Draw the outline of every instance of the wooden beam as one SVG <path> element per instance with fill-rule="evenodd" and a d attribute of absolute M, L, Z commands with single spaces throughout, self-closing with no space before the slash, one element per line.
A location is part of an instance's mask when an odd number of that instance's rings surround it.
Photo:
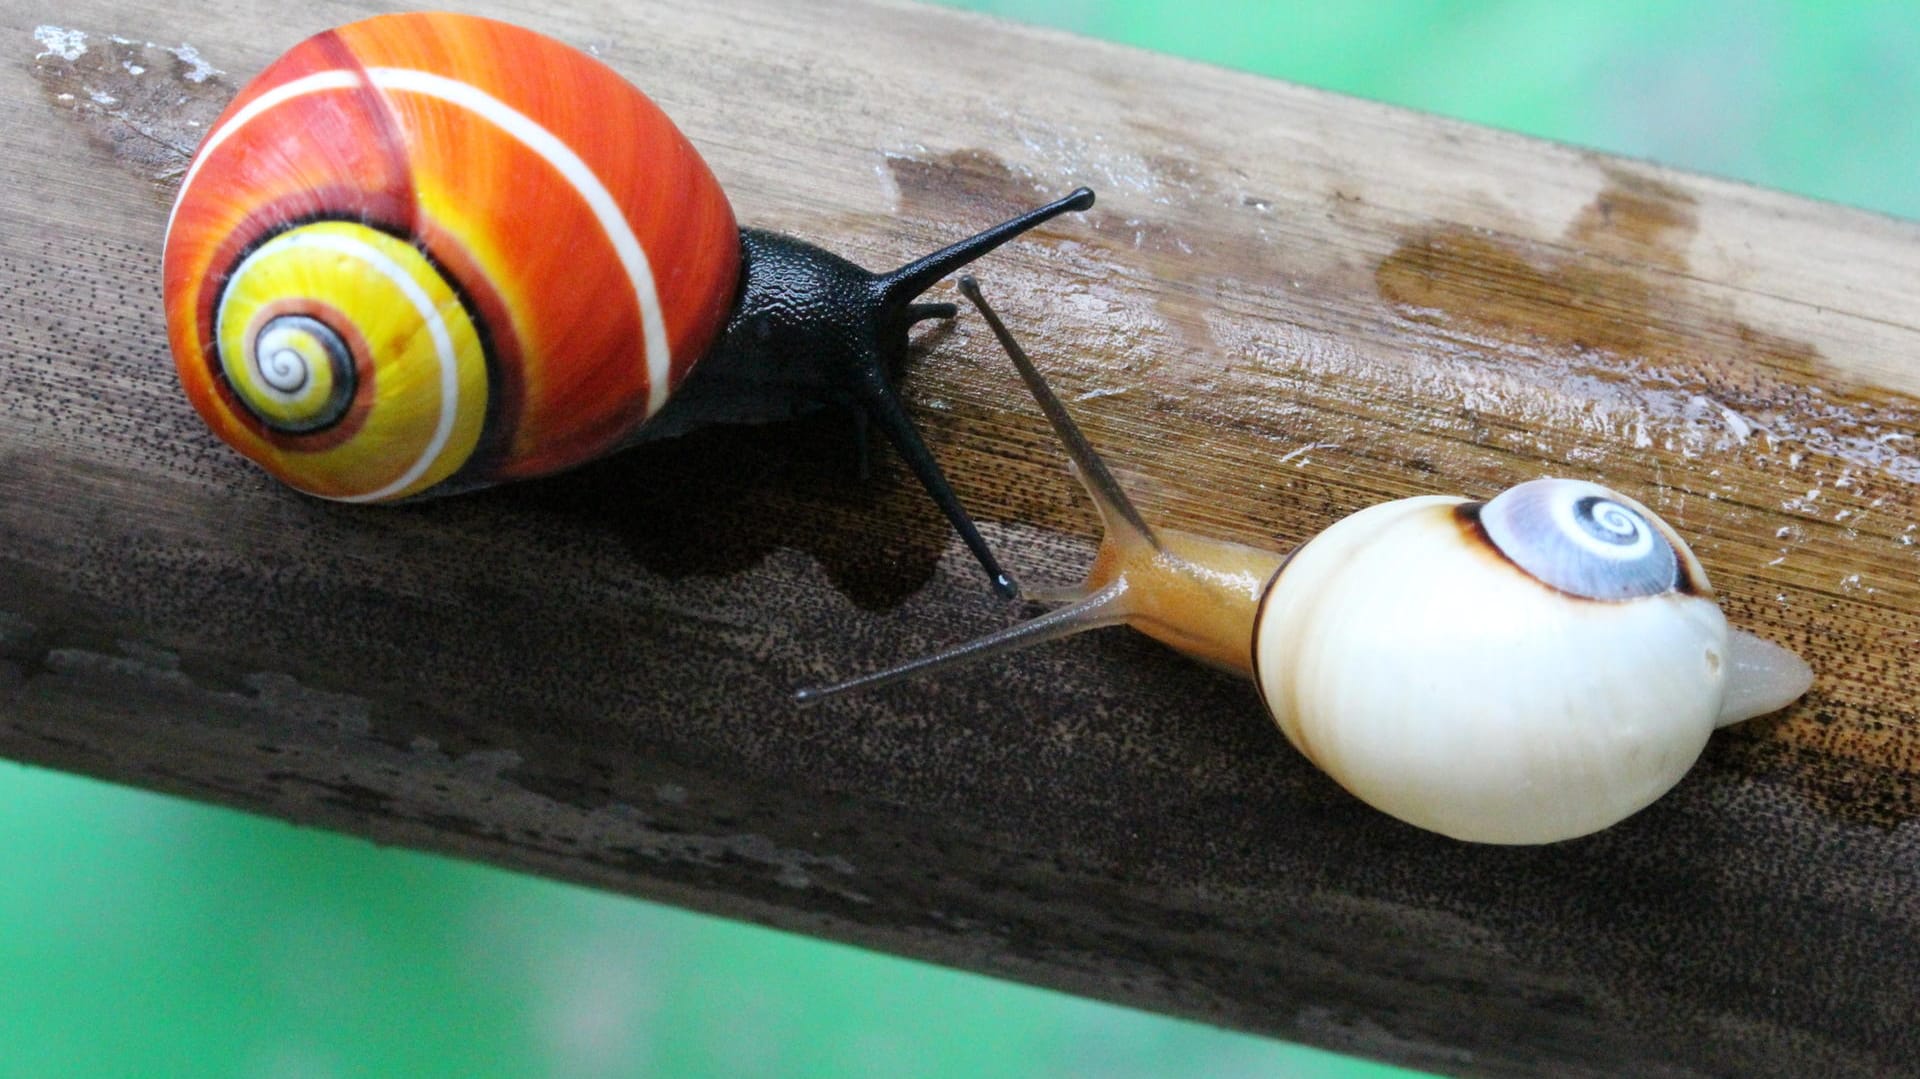
<path fill-rule="evenodd" d="M 90 48 L 72 57 L 36 7 L 5 0 L 0 91 L 0 751 L 8 756 L 1422 1067 L 1469 1074 L 1882 1075 L 1920 1060 L 1920 742 L 1913 668 L 1920 651 L 1920 226 L 944 10 L 850 0 L 818 5 L 483 1 L 471 6 L 589 48 L 655 96 L 706 154 L 746 223 L 788 231 L 881 267 L 1083 182 L 1102 200 L 982 264 L 988 287 L 1153 517 L 1193 530 L 1286 547 L 1371 502 L 1417 492 L 1485 493 L 1547 470 L 1597 477 L 1644 498 L 1694 541 L 1734 620 L 1797 648 L 1819 672 L 1813 694 L 1786 714 L 1717 736 L 1697 772 L 1648 812 L 1591 839 L 1531 850 L 1470 847 L 1415 832 L 1352 801 L 1287 747 L 1243 686 L 1118 632 L 828 707 L 794 710 L 791 687 L 905 657 L 1009 620 L 910 479 L 889 461 L 864 485 L 835 423 L 706 432 L 538 483 L 394 510 L 320 504 L 279 488 L 212 439 L 176 390 L 159 315 L 158 249 L 181 154 L 239 83 L 304 34 L 364 13 L 361 5 L 72 2 L 57 18 Z M 1095 528 L 1036 413 L 973 318 L 929 337 L 905 388 L 963 499 L 1027 579 L 1075 577 Z"/>

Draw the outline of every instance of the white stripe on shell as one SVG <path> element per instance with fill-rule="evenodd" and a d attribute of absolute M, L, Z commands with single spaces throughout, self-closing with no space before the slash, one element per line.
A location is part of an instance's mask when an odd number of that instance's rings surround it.
<path fill-rule="evenodd" d="M 169 217 L 167 236 L 170 240 L 174 220 L 201 168 L 219 146 L 234 133 L 261 114 L 293 98 L 321 91 L 356 88 L 362 84 L 356 73 L 343 70 L 331 70 L 310 75 L 276 87 L 251 101 L 225 124 L 210 133 L 196 153 L 183 180 Z"/>
<path fill-rule="evenodd" d="M 419 70 L 378 67 L 366 69 L 369 80 L 381 90 L 409 92 L 444 100 L 484 118 L 540 156 L 572 185 L 600 224 L 630 280 L 641 320 L 649 384 L 645 416 L 652 417 L 665 403 L 672 362 L 650 261 L 611 193 L 589 167 L 564 141 L 529 117 L 473 85 Z M 201 166 L 227 138 L 266 111 L 301 95 L 361 86 L 359 74 L 345 69 L 314 73 L 275 88 L 252 101 L 206 139 L 185 176 L 172 213 L 176 215 Z"/>
<path fill-rule="evenodd" d="M 328 251 L 359 260 L 389 280 L 416 310 L 432 338 L 440 372 L 441 406 L 433 435 L 421 455 L 401 476 L 384 487 L 364 494 L 340 496 L 309 492 L 336 501 L 354 503 L 375 502 L 396 496 L 417 481 L 444 453 L 454 428 L 459 402 L 458 359 L 449 329 L 432 298 L 391 258 L 363 241 L 335 234 L 295 231 L 278 236 L 249 257 L 236 272 L 232 285 L 236 285 L 259 257 L 294 246 Z"/>

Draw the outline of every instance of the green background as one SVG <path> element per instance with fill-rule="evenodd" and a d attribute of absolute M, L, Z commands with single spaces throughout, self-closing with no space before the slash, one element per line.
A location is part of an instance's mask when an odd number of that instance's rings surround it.
<path fill-rule="evenodd" d="M 22 767 L 0 762 L 0 1076 L 168 1074 L 313 1077 L 371 1075 L 1267 1076 L 1390 1076 L 1389 1068 L 950 971 Z M 1003 0 L 962 5 L 1354 94 L 1911 217 L 1920 217 L 1920 8 L 1913 4 L 1558 2 L 1178 3 Z"/>

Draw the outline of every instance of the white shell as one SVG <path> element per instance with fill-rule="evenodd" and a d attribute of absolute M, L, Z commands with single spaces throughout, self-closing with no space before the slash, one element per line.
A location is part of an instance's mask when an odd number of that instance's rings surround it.
<path fill-rule="evenodd" d="M 1422 496 L 1374 506 L 1343 520 L 1302 547 L 1274 578 L 1257 615 L 1253 658 L 1260 691 L 1277 723 L 1297 748 L 1360 799 L 1402 820 L 1455 838 L 1488 843 L 1542 843 L 1579 836 L 1609 826 L 1647 805 L 1673 786 L 1693 764 L 1720 716 L 1728 665 L 1729 629 L 1712 600 L 1678 591 L 1620 601 L 1581 599 L 1544 585 L 1492 548 L 1479 528 L 1455 510 L 1465 499 Z M 1690 569 L 1699 566 L 1682 544 L 1675 553 Z"/>

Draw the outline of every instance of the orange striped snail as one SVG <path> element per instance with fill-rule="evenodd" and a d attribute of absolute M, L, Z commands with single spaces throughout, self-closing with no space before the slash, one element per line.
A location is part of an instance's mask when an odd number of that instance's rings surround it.
<path fill-rule="evenodd" d="M 1697 558 L 1667 524 L 1640 503 L 1596 484 L 1559 478 L 1526 481 L 1483 503 L 1445 496 L 1414 497 L 1374 506 L 1347 517 L 1287 555 L 1147 525 L 970 279 L 960 287 L 981 310 L 1065 445 L 1107 528 L 1099 553 L 1080 588 L 1032 596 L 1065 604 L 1031 621 L 890 670 L 798 695 L 807 702 L 1103 626 L 1127 624 L 1196 658 L 1252 677 L 1270 714 L 1294 746 L 1358 798 L 1408 823 L 1467 841 L 1541 844 L 1595 832 L 1643 808 L 1676 784 L 1697 758 L 1712 730 L 1784 707 L 1809 689 L 1812 672 L 1794 653 L 1727 624 Z"/>
<path fill-rule="evenodd" d="M 917 299 L 939 278 L 1052 217 L 1093 204 L 1086 188 L 885 274 L 873 274 L 814 245 L 736 224 L 728 200 L 691 144 L 647 97 L 596 59 L 530 30 L 467 15 L 411 14 L 376 17 L 321 33 L 294 47 L 243 89 L 211 129 L 190 164 L 168 223 L 163 284 L 172 351 L 187 396 L 215 433 L 282 481 L 309 494 L 360 503 L 403 500 L 558 472 L 633 444 L 705 424 L 773 421 L 836 402 L 854 406 L 889 436 L 1003 594 L 1015 590 L 959 503 L 890 385 L 914 322 L 954 316 L 956 307 Z"/>

